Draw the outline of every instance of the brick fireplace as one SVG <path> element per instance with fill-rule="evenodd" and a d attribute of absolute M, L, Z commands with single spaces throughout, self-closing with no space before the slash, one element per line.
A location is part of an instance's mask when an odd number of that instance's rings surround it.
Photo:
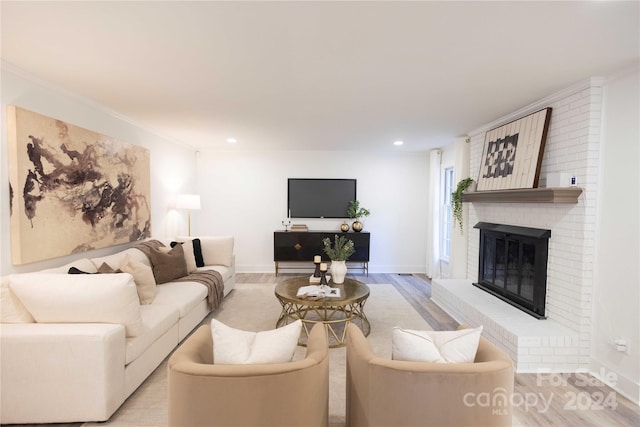
<path fill-rule="evenodd" d="M 519 118 L 545 107 L 553 108 L 542 164 L 540 186 L 545 187 L 545 178 L 548 173 L 568 173 L 576 177 L 578 186 L 584 189 L 576 204 L 568 203 L 476 202 L 464 204 L 469 213 L 467 228 L 467 278 L 458 280 L 433 280 L 432 299 L 457 320 L 472 325 L 484 324 L 485 336 L 510 353 L 519 372 L 533 372 L 541 368 L 569 371 L 586 368 L 588 364 L 591 333 L 592 290 L 598 168 L 600 157 L 600 133 L 602 80 L 593 78 L 542 100 L 470 133 L 470 175 L 474 180 L 478 176 L 485 132 L 502 124 Z M 549 241 L 546 279 L 545 312 L 546 319 L 538 320 L 472 285 L 479 280 L 480 232 L 472 226 L 480 222 L 550 230 L 552 237 Z"/>

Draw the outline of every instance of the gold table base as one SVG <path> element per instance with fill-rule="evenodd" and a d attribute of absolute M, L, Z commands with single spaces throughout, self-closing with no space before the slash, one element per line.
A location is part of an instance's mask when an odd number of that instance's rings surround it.
<path fill-rule="evenodd" d="M 317 323 L 323 323 L 327 332 L 331 348 L 343 347 L 345 343 L 347 325 L 353 323 L 360 328 L 366 337 L 370 334 L 370 324 L 364 312 L 364 307 L 369 295 L 369 289 L 365 284 L 351 279 L 345 279 L 344 285 L 333 285 L 341 289 L 342 298 L 332 298 L 328 297 L 318 300 L 305 300 L 295 296 L 298 287 L 308 285 L 308 277 L 292 279 L 277 286 L 276 291 L 276 296 L 282 307 L 282 311 L 276 323 L 276 327 L 281 327 L 300 319 L 303 326 L 298 345 L 306 346 L 308 336 L 313 326 Z"/>

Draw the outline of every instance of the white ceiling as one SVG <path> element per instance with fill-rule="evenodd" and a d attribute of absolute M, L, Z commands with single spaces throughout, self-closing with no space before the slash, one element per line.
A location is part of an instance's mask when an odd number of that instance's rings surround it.
<path fill-rule="evenodd" d="M 639 2 L 582 1 L 578 2 L 70 2 L 1 2 L 1 60 L 38 78 L 96 102 L 156 132 L 199 149 L 270 150 L 393 150 L 392 142 L 399 138 L 406 143 L 400 150 L 422 150 L 445 145 L 476 128 L 589 77 L 605 76 L 640 63 Z M 238 141 L 233 147 L 224 140 L 235 136 Z"/>

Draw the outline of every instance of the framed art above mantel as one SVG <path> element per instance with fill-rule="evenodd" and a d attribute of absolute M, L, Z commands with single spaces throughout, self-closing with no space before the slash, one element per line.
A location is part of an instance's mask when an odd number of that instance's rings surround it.
<path fill-rule="evenodd" d="M 545 143 L 552 109 L 549 107 L 486 132 L 477 186 L 478 191 L 536 188 L 538 184 Z"/>

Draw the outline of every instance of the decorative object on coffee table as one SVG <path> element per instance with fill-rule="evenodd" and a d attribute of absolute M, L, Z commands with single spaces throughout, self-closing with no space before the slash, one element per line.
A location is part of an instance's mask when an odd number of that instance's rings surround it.
<path fill-rule="evenodd" d="M 349 226 L 347 222 L 345 220 L 341 225 L 340 229 L 341 229 L 342 232 L 348 232 L 349 230 Z"/>
<path fill-rule="evenodd" d="M 323 239 L 324 251 L 332 262 L 331 265 L 331 274 L 333 283 L 338 284 L 343 283 L 347 272 L 346 261 L 355 251 L 354 245 L 353 241 L 349 240 L 345 236 L 335 235 L 333 246 L 330 238 Z"/>
<path fill-rule="evenodd" d="M 333 283 L 338 284 L 342 284 L 347 273 L 348 269 L 346 265 L 346 261 L 340 261 L 336 260 L 331 262 L 331 268 L 330 266 L 331 275 L 333 279 Z"/>
<path fill-rule="evenodd" d="M 321 276 L 320 268 L 321 260 L 321 256 L 319 255 L 315 255 L 314 258 L 315 270 L 313 276 L 317 278 Z"/>
<path fill-rule="evenodd" d="M 365 208 L 360 206 L 360 202 L 358 200 L 354 200 L 350 202 L 347 212 L 350 218 L 356 220 L 352 224 L 353 231 L 358 232 L 362 231 L 363 227 L 362 223 L 360 222 L 360 218 L 365 217 L 370 215 L 370 211 Z"/>
<path fill-rule="evenodd" d="M 325 263 L 320 263 L 320 287 L 323 289 L 328 286 L 327 277 L 326 278 L 327 268 L 327 264 Z"/>

